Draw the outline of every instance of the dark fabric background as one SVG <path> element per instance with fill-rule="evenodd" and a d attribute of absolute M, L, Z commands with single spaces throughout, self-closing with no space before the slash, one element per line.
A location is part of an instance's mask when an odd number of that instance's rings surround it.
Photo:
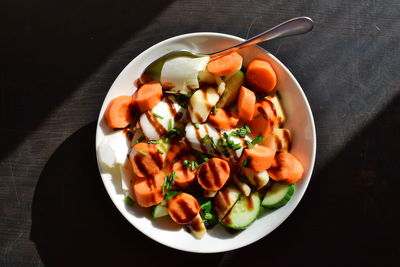
<path fill-rule="evenodd" d="M 67 0 L 51 1 L 0 0 L 0 266 L 144 266 L 176 265 L 184 262 L 194 266 L 230 266 L 254 264 L 276 266 L 398 266 L 399 244 L 400 174 L 400 89 L 399 85 L 400 39 L 400 2 L 394 0 L 266 1 L 262 0 L 146 1 Z M 105 192 L 97 170 L 94 152 L 95 122 L 103 99 L 116 76 L 136 55 L 157 42 L 179 34 L 202 31 L 223 32 L 247 38 L 285 20 L 300 15 L 313 17 L 316 24 L 314 31 L 306 35 L 273 41 L 260 45 L 275 55 L 291 70 L 302 86 L 308 98 L 315 117 L 318 145 L 315 171 L 306 194 L 296 210 L 277 230 L 261 240 L 245 248 L 226 253 L 203 255 L 180 252 L 160 245 L 141 234 L 120 215 Z"/>

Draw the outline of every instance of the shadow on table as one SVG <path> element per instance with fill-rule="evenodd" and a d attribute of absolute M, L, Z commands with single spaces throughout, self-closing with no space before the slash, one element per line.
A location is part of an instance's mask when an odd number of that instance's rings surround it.
<path fill-rule="evenodd" d="M 118 264 L 142 266 L 162 266 L 170 263 L 191 262 L 191 266 L 205 266 L 210 263 L 218 263 L 223 254 L 212 254 L 206 255 L 181 252 L 161 245 L 146 237 L 125 220 L 114 206 L 105 189 L 98 171 L 95 152 L 95 123 L 91 123 L 78 131 L 65 141 L 55 152 L 45 166 L 40 176 L 35 192 L 32 207 L 32 217 L 31 240 L 35 243 L 40 256 L 45 266 L 117 266 Z"/>
<path fill-rule="evenodd" d="M 400 95 L 397 95 L 384 111 L 375 118 L 350 141 L 343 150 L 318 172 L 314 174 L 304 197 L 296 209 L 285 222 L 269 235 L 261 240 L 240 250 L 227 253 L 223 266 L 233 266 L 239 262 L 243 262 L 243 255 L 255 262 L 264 262 L 272 266 L 398 266 L 399 245 L 400 235 L 399 228 L 400 222 L 398 214 L 400 210 L 400 159 L 399 155 L 400 147 Z"/>
<path fill-rule="evenodd" d="M 1 124 L 4 128 L 14 130 L 3 132 L 7 141 L 3 143 L 0 152 L 0 160 L 4 157 L 24 139 L 26 134 L 34 130 L 48 114 L 58 106 L 71 94 L 97 69 L 104 63 L 108 56 L 144 27 L 155 20 L 159 14 L 171 4 L 172 0 L 159 1 L 155 0 L 138 1 L 124 0 L 119 1 L 97 0 L 71 1 L 65 0 L 44 0 L 40 1 L 1 1 L 1 11 L 5 11 L 0 17 L 0 26 L 6 26 L 2 30 L 0 56 L 2 64 L 7 67 L 1 68 L 0 75 L 2 89 L 1 93 L 1 111 L 7 111 L 7 116 L 0 116 Z M 110 78 L 108 82 L 110 86 L 112 81 L 121 70 L 125 63 L 119 63 L 110 64 L 107 74 Z M 133 55 L 125 55 L 126 65 L 134 55 L 148 46 L 147 42 L 143 47 L 132 48 Z M 81 90 L 93 90 L 94 84 L 90 84 Z"/>

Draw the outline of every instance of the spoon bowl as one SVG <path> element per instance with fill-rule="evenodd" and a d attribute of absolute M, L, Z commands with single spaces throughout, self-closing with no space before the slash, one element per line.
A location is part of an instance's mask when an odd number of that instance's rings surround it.
<path fill-rule="evenodd" d="M 172 51 L 160 57 L 147 66 L 141 76 L 141 81 L 145 82 L 148 80 L 160 80 L 160 76 L 161 70 L 165 62 L 169 59 L 177 57 L 191 57 L 195 58 L 197 57 L 208 56 L 212 58 L 222 56 L 229 53 L 234 52 L 240 49 L 266 41 L 290 36 L 307 33 L 313 29 L 314 25 L 313 20 L 308 17 L 297 17 L 286 21 L 267 30 L 251 38 L 228 47 L 207 53 L 195 52 L 183 49 Z"/>

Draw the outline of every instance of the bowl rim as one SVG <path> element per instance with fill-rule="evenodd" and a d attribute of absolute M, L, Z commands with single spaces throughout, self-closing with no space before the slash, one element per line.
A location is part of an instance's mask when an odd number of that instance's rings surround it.
<path fill-rule="evenodd" d="M 306 178 L 304 185 L 304 189 L 299 194 L 299 200 L 294 205 L 292 210 L 286 215 L 281 217 L 280 222 L 273 227 L 270 232 L 264 235 L 260 235 L 246 242 L 242 242 L 238 245 L 235 245 L 235 242 L 226 248 L 222 249 L 217 249 L 210 251 L 203 251 L 199 249 L 193 249 L 185 247 L 180 247 L 167 242 L 162 238 L 160 238 L 154 235 L 149 235 L 148 233 L 141 230 L 130 220 L 125 215 L 125 211 L 117 205 L 113 197 L 114 193 L 110 191 L 111 189 L 106 184 L 106 182 L 102 175 L 103 171 L 99 158 L 97 149 L 99 144 L 99 133 L 101 117 L 104 106 L 104 101 L 110 93 L 111 88 L 113 88 L 119 77 L 124 76 L 132 64 L 136 60 L 151 50 L 156 49 L 170 42 L 177 40 L 182 40 L 193 37 L 204 36 L 222 37 L 241 42 L 246 39 L 233 35 L 224 33 L 212 32 L 193 32 L 174 36 L 159 42 L 149 47 L 134 57 L 123 69 L 114 80 L 103 100 L 102 106 L 100 108 L 96 126 L 96 136 L 95 140 L 96 158 L 100 176 L 107 193 L 114 205 L 125 219 L 140 232 L 149 238 L 168 247 L 183 251 L 195 253 L 217 253 L 235 250 L 246 246 L 256 242 L 265 237 L 272 232 L 283 223 L 296 208 L 302 199 L 307 189 L 313 173 L 315 163 L 317 139 L 316 138 L 316 129 L 313 114 L 307 98 L 302 88 L 297 80 L 287 67 L 276 57 L 265 49 L 259 46 L 254 45 L 259 49 L 273 59 L 288 75 L 291 78 L 298 89 L 307 110 L 311 124 L 312 145 L 310 163 L 309 174 Z"/>

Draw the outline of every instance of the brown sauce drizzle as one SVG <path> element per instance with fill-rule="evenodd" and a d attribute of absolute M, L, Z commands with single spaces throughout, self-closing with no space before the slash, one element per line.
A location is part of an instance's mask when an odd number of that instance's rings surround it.
<path fill-rule="evenodd" d="M 144 113 L 146 116 L 151 125 L 153 126 L 156 131 L 160 136 L 166 133 L 167 132 L 166 130 L 161 123 L 159 123 L 157 119 L 155 119 L 148 111 Z"/>
<path fill-rule="evenodd" d="M 202 223 L 198 217 L 194 217 L 196 218 L 191 222 L 191 226 L 193 227 L 193 230 L 198 232 L 199 231 L 203 229 L 202 227 Z"/>
<path fill-rule="evenodd" d="M 271 108 L 274 112 L 275 116 L 277 116 L 277 112 L 275 106 L 272 102 L 273 101 L 268 100 L 270 99 L 266 99 L 264 100 L 269 102 L 268 103 L 271 107 Z"/>
<path fill-rule="evenodd" d="M 209 166 L 209 170 L 213 173 L 214 180 L 214 184 L 218 187 L 221 187 L 222 185 L 222 183 L 221 178 L 214 161 L 212 160 L 210 160 L 207 165 Z M 224 164 L 223 166 L 225 166 Z"/>
<path fill-rule="evenodd" d="M 209 171 L 209 164 L 205 163 L 203 163 L 198 172 L 198 178 L 204 186 L 208 188 L 212 186 L 212 185 L 209 180 L 205 178 L 207 174 Z"/>
<path fill-rule="evenodd" d="M 168 106 L 171 114 L 172 114 L 173 117 L 176 117 L 174 116 L 178 113 L 177 112 L 174 105 L 171 102 L 167 101 Z"/>
<path fill-rule="evenodd" d="M 183 117 L 184 114 L 181 112 L 177 112 L 175 116 L 174 115 L 174 120 L 175 122 L 180 121 Z"/>
<path fill-rule="evenodd" d="M 200 122 L 203 120 L 202 116 L 198 113 L 196 112 L 195 111 L 194 115 L 196 119 Z"/>
<path fill-rule="evenodd" d="M 248 210 L 250 211 L 254 209 L 254 203 L 252 198 L 250 197 L 252 196 L 246 198 L 246 203 L 245 203 Z"/>
<path fill-rule="evenodd" d="M 196 137 L 200 145 L 200 147 L 202 151 L 203 152 L 207 152 L 206 148 L 203 143 L 202 138 L 200 134 L 200 133 L 199 129 L 195 128 Z"/>
<path fill-rule="evenodd" d="M 284 138 L 286 142 L 287 140 L 288 146 L 288 150 L 289 152 L 291 148 L 291 144 L 290 139 L 291 141 L 290 135 L 288 131 L 284 130 Z"/>
<path fill-rule="evenodd" d="M 152 160 L 156 163 L 157 167 L 161 170 L 163 167 L 163 162 L 162 157 L 160 157 L 158 153 L 150 153 Z"/>
<path fill-rule="evenodd" d="M 136 165 L 140 171 L 141 172 L 143 173 L 145 177 L 150 176 L 149 170 L 148 170 L 143 162 L 143 161 L 142 157 L 141 157 L 137 155 L 134 156 L 134 161 Z"/>

